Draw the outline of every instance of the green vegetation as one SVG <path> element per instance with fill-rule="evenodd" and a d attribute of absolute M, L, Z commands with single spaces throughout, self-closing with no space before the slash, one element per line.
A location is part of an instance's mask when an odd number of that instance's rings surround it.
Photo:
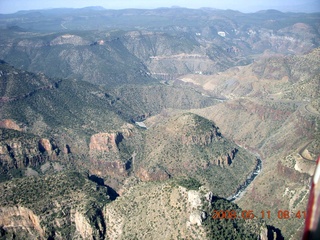
<path fill-rule="evenodd" d="M 141 158 L 147 160 L 135 163 L 146 169 L 151 169 L 160 166 L 173 177 L 185 176 L 196 180 L 212 189 L 216 195 L 228 197 L 235 192 L 239 185 L 243 183 L 247 177 L 253 170 L 256 164 L 255 157 L 244 150 L 237 147 L 234 143 L 223 137 L 213 122 L 195 114 L 191 113 L 179 113 L 175 115 L 167 118 L 152 127 L 152 131 L 148 130 L 146 132 L 144 154 Z"/>
<path fill-rule="evenodd" d="M 266 227 L 260 220 L 252 218 L 252 220 L 248 213 L 243 215 L 251 219 L 246 219 L 242 218 L 242 209 L 237 206 L 237 205 L 226 200 L 225 199 L 215 198 L 211 205 L 205 205 L 205 211 L 210 213 L 206 220 L 204 221 L 204 225 L 208 235 L 208 239 L 222 239 L 220 240 L 228 239 L 232 240 L 236 239 L 240 240 L 245 239 L 258 239 L 262 230 L 264 225 L 265 229 Z"/>
<path fill-rule="evenodd" d="M 195 190 L 201 186 L 211 188 L 216 196 L 228 197 L 244 182 L 255 166 L 255 157 L 226 138 L 230 137 L 252 151 L 261 152 L 265 167 L 257 181 L 258 188 L 253 187 L 240 201 L 253 208 L 269 209 L 275 206 L 301 208 L 306 200 L 307 175 L 296 171 L 296 159 L 289 157 L 287 163 L 275 165 L 283 156 L 296 156 L 292 149 L 299 149 L 308 142 L 308 151 L 312 157 L 317 156 L 319 147 L 319 49 L 311 50 L 319 45 L 319 14 L 283 13 L 272 10 L 246 14 L 230 10 L 172 8 L 149 10 L 108 10 L 97 8 L 29 11 L 0 16 L 0 59 L 4 59 L 8 64 L 0 60 L 0 120 L 11 119 L 22 131 L 0 129 L 0 183 L 0 204 L 4 208 L 26 207 L 39 216 L 46 238 L 72 239 L 76 230 L 74 222 L 75 212 L 81 213 L 93 229 L 95 239 L 104 238 L 111 220 L 116 228 L 124 218 L 124 236 L 129 239 L 162 238 L 164 233 L 173 233 L 171 239 L 201 237 L 201 227 L 191 226 L 189 233 L 183 231 L 190 215 L 186 191 L 176 185 Z M 215 239 L 246 239 L 257 238 L 263 224 L 255 220 L 209 219 L 204 222 L 208 236 Z M 106 187 L 94 184 L 79 169 L 96 173 L 125 192 L 117 202 L 107 223 L 102 209 L 110 202 Z M 293 239 L 302 223 L 297 218 L 292 222 L 273 219 L 273 223 Z M 242 211 L 237 206 L 222 199 L 216 199 L 205 211 L 211 213 L 214 209 Z M 13 233 L 0 226 L 0 238 L 35 239 L 25 232 Z M 154 179 L 171 176 L 172 185 L 157 181 L 138 185 L 138 178 Z M 144 131 L 128 124 L 147 119 L 151 125 Z M 53 151 L 44 149 L 39 140 L 45 138 L 52 144 Z M 103 133 L 101 137 L 89 144 L 92 134 Z M 204 118 L 186 111 L 202 111 Z M 113 138 L 115 132 L 121 132 L 121 140 Z M 22 177 L 38 173 L 40 177 Z M 222 130 L 208 118 L 217 121 Z M 288 191 L 294 198 L 283 196 Z M 124 162 L 128 163 L 124 168 L 118 167 Z M 110 152 L 106 149 L 111 146 L 115 147 Z M 211 96 L 223 99 L 219 102 Z"/>
<path fill-rule="evenodd" d="M 37 139 L 38 141 L 38 137 L 35 135 L 31 133 L 26 133 L 15 130 L 9 129 L 0 128 L 0 140 L 1 142 L 13 139 L 17 139 L 21 140 L 22 138 L 25 142 L 26 141 Z"/>
<path fill-rule="evenodd" d="M 97 187 L 96 183 L 88 180 L 87 175 L 78 172 L 66 171 L 66 172 L 40 177 L 27 177 L 20 179 L 13 179 L 11 182 L 0 183 L 0 197 L 1 207 L 8 207 L 19 206 L 27 208 L 40 217 L 41 225 L 46 231 L 46 235 L 50 236 L 51 232 L 50 229 L 67 239 L 74 234 L 75 229 L 74 225 L 70 221 L 72 212 L 77 211 L 83 214 L 94 228 L 103 223 L 101 211 L 104 206 L 110 202 L 110 197 L 108 196 L 106 187 Z M 100 234 L 101 236 L 105 233 L 102 226 Z M 63 217 L 64 221 L 60 221 Z M 56 222 L 60 222 L 59 226 Z"/>
<path fill-rule="evenodd" d="M 198 190 L 199 188 L 202 184 L 197 180 L 193 178 L 184 178 L 179 180 L 178 181 L 178 185 L 179 185 L 186 188 L 188 190 Z"/>

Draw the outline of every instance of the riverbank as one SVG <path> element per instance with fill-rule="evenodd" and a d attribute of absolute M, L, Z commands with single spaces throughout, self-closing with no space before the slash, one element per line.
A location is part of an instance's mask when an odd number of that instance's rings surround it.
<path fill-rule="evenodd" d="M 261 172 L 262 168 L 262 162 L 260 156 L 257 158 L 257 162 L 256 166 L 250 176 L 246 179 L 244 183 L 239 186 L 235 194 L 228 197 L 227 200 L 232 201 L 232 202 L 236 200 L 241 198 L 245 192 L 247 188 L 259 174 Z"/>

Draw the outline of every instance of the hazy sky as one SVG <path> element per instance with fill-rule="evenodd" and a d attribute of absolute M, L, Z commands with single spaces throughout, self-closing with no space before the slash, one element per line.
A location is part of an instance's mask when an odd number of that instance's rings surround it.
<path fill-rule="evenodd" d="M 177 0 L 173 1 L 165 0 L 0 0 L 0 13 L 12 13 L 21 10 L 41 9 L 48 8 L 59 8 L 64 7 L 79 8 L 89 6 L 101 6 L 108 9 L 139 8 L 152 8 L 165 7 L 178 6 L 192 8 L 209 7 L 221 9 L 232 9 L 244 12 L 253 12 L 266 9 L 276 9 L 282 11 L 291 11 L 298 12 L 296 11 L 311 12 L 320 12 L 320 0 L 210 0 Z"/>

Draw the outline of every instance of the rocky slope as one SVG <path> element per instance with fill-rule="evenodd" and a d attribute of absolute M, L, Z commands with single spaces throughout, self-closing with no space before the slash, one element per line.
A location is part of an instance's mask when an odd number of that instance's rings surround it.
<path fill-rule="evenodd" d="M 39 137 L 34 135 L 7 129 L 0 128 L 1 135 L 0 144 L 0 169 L 2 180 L 6 179 L 6 176 L 11 177 L 18 176 L 24 172 L 22 171 L 28 168 L 38 168 L 42 165 L 48 161 L 55 161 L 59 159 L 62 161 L 65 157 L 60 156 L 63 154 L 67 155 L 67 149 L 63 149 L 64 153 L 60 154 L 61 150 L 57 147 L 55 141 L 44 138 Z M 24 173 L 28 175 L 28 170 Z"/>
<path fill-rule="evenodd" d="M 111 239 L 177 239 L 181 238 L 196 239 L 212 239 L 213 236 L 223 239 L 228 236 L 236 237 L 234 229 L 237 229 L 238 235 L 246 239 L 253 239 L 259 236 L 265 239 L 266 226 L 254 220 L 237 220 L 232 223 L 224 220 L 218 223 L 218 219 L 212 219 L 212 211 L 214 207 L 223 209 L 227 209 L 227 201 L 221 199 L 220 205 L 210 192 L 208 193 L 204 188 L 193 190 L 187 189 L 179 185 L 173 181 L 167 181 L 155 183 L 147 182 L 137 184 L 122 196 L 110 204 L 107 205 L 104 210 L 107 226 L 107 230 L 106 235 Z M 224 231 L 210 228 L 210 223 L 216 226 L 223 226 Z M 233 210 L 239 208 L 235 205 L 232 205 Z M 230 223 L 232 225 L 230 233 L 229 231 Z"/>
<path fill-rule="evenodd" d="M 194 110 L 193 112 L 206 117 L 216 122 L 226 136 L 231 138 L 240 145 L 260 154 L 264 160 L 262 172 L 250 189 L 240 201 L 240 206 L 250 206 L 257 210 L 266 208 L 273 209 L 287 208 L 294 212 L 305 209 L 308 192 L 308 181 L 314 170 L 316 157 L 319 153 L 319 116 L 318 107 L 319 101 L 317 97 L 319 93 L 319 71 L 317 62 L 319 58 L 319 50 L 317 49 L 305 55 L 297 57 L 272 57 L 262 61 L 267 64 L 256 63 L 242 68 L 232 69 L 211 78 L 186 77 L 187 81 L 192 82 L 208 90 L 208 94 L 221 90 L 221 94 L 226 100 L 217 105 L 201 110 Z M 284 222 L 276 218 L 272 219 L 272 224 L 282 230 L 287 239 L 299 239 L 303 226 L 303 221 L 293 218 L 289 221 Z M 278 67 L 272 71 L 265 70 L 272 75 L 266 76 L 261 70 L 257 71 L 259 65 L 268 68 L 269 64 Z M 300 233 L 291 230 L 293 225 Z"/>
<path fill-rule="evenodd" d="M 202 184 L 216 195 L 227 197 L 244 181 L 255 165 L 255 152 L 262 157 L 262 172 L 238 202 L 244 209 L 258 212 L 271 210 L 272 217 L 266 222 L 288 239 L 297 239 L 303 227 L 303 220 L 293 216 L 299 211 L 304 211 L 308 195 L 308 183 L 314 167 L 314 159 L 319 153 L 319 111 L 319 49 L 313 49 L 319 46 L 319 14 L 285 13 L 271 10 L 248 14 L 228 10 L 200 9 L 173 9 L 139 10 L 133 9 L 116 11 L 99 9 L 30 11 L 0 17 L 0 57 L 21 70 L 0 61 L 0 167 L 1 181 L 7 181 L 0 184 L 0 237 L 24 239 L 109 238 L 184 238 L 213 238 L 212 233 L 232 235 L 235 231 L 245 239 L 274 235 L 261 224 L 251 221 L 230 226 L 230 221 L 208 222 L 210 204 L 217 209 L 238 209 L 238 207 L 218 197 L 207 204 L 202 198 L 209 190 L 200 193 L 197 188 Z M 292 212 L 292 217 L 286 220 L 277 218 L 277 212 L 280 208 Z M 107 195 L 106 185 L 114 187 L 121 196 L 116 201 L 108 203 L 118 195 L 109 186 Z M 136 126 L 134 122 L 144 120 L 147 129 Z M 88 173 L 70 172 L 71 169 Z M 194 188 L 187 190 L 177 185 Z M 106 86 L 96 86 L 87 82 Z"/>
<path fill-rule="evenodd" d="M 112 108 L 105 96 L 104 90 L 88 84 L 74 81 L 53 80 L 41 74 L 33 74 L 15 69 L 3 62 L 0 67 L 2 73 L 0 77 L 2 86 L 1 101 L 0 105 L 1 113 L 1 154 L 1 169 L 2 173 L 6 172 L 10 178 L 10 170 L 20 170 L 27 167 L 38 168 L 37 172 L 41 173 L 40 166 L 48 161 L 57 161 L 61 164 L 68 166 L 74 165 L 74 159 L 77 158 L 76 165 L 81 167 L 81 158 L 87 165 L 90 159 L 89 155 L 90 147 L 90 137 L 96 133 L 103 132 L 122 132 L 127 137 L 126 131 L 129 131 L 130 127 Z M 112 156 L 118 160 L 123 159 L 118 156 Z M 102 112 L 98 109 L 106 109 Z M 92 152 L 91 156 L 96 156 Z M 16 89 L 22 89 L 20 92 Z"/>
<path fill-rule="evenodd" d="M 241 97 L 262 98 L 272 100 L 286 101 L 289 106 L 290 100 L 292 105 L 298 102 L 303 102 L 310 101 L 313 107 L 317 107 L 318 103 L 316 95 L 319 93 L 319 47 L 306 54 L 299 56 L 286 56 L 269 54 L 262 56 L 253 63 L 246 66 L 231 68 L 226 71 L 210 76 L 189 75 L 179 78 L 182 82 L 190 85 L 205 92 L 209 95 L 213 95 L 225 99 L 232 99 Z"/>
<path fill-rule="evenodd" d="M 15 237 L 28 239 L 37 238 L 43 239 L 47 238 L 62 239 L 75 237 L 84 239 L 93 237 L 100 239 L 121 233 L 120 224 L 116 227 L 112 224 L 121 221 L 122 217 L 117 216 L 112 207 L 104 205 L 111 199 L 106 194 L 106 184 L 121 189 L 121 195 L 126 194 L 134 184 L 130 183 L 130 176 L 137 176 L 142 180 L 153 186 L 153 181 L 182 176 L 196 178 L 209 187 L 216 187 L 215 193 L 227 196 L 233 192 L 255 165 L 255 158 L 232 143 L 224 139 L 214 123 L 190 113 L 174 116 L 146 131 L 126 122 L 125 119 L 134 119 L 135 115 L 142 118 L 167 108 L 184 109 L 209 106 L 216 102 L 192 90 L 176 86 L 160 85 L 132 87 L 136 92 L 129 91 L 128 99 L 124 99 L 126 91 L 120 88 L 114 89 L 112 93 L 107 93 L 102 89 L 83 82 L 63 80 L 55 81 L 41 74 L 33 74 L 16 69 L 3 62 L 1 66 L 3 90 L 1 97 L 1 153 L 0 158 L 3 180 L 12 179 L 0 184 L 2 205 L 0 223 L 1 228 L 0 235 L 5 238 Z M 185 224 L 198 224 L 202 221 L 198 210 L 192 208 L 186 222 L 184 218 L 178 221 L 186 236 L 197 237 L 196 233 L 185 228 Z M 68 171 L 72 168 L 83 169 L 89 172 L 90 176 Z M 137 103 L 129 102 L 136 94 L 141 94 L 145 98 L 137 99 Z M 158 152 L 165 155 L 174 154 L 167 158 L 152 158 Z M 214 181 L 206 181 L 205 175 L 215 175 Z M 186 152 L 175 154 L 177 144 Z M 16 87 L 26 85 L 24 92 L 17 92 Z M 151 96 L 162 92 L 158 98 L 150 103 Z M 180 213 L 174 211 L 170 217 L 173 221 Z M 164 152 L 152 147 L 156 144 L 161 145 Z M 198 232 L 205 236 L 208 229 L 204 228 Z M 229 181 L 230 189 L 222 188 Z M 124 236 L 135 233 L 126 230 Z M 117 196 L 110 187 L 110 195 Z M 138 190 L 144 195 L 145 187 Z M 177 97 L 187 101 L 177 102 Z M 124 114 L 119 110 L 130 109 Z M 142 94 L 150 91 L 149 96 Z M 153 108 L 158 99 L 157 107 Z M 100 109 L 105 111 L 97 114 Z M 155 139 L 162 140 L 155 143 Z M 143 201 L 139 206 L 143 208 Z M 210 171 L 212 166 L 215 172 Z"/>
<path fill-rule="evenodd" d="M 142 181 L 159 180 L 169 179 L 169 177 L 186 176 L 192 177 L 199 180 L 215 193 L 217 195 L 227 197 L 236 191 L 237 188 L 253 170 L 256 164 L 256 158 L 230 141 L 223 137 L 218 128 L 213 122 L 194 114 L 188 113 L 184 113 L 163 118 L 159 123 L 151 125 L 145 132 L 145 145 L 142 152 L 137 152 L 134 167 L 134 172 Z M 149 119 L 145 122 L 149 127 Z M 224 188 L 223 185 L 228 185 L 228 188 Z"/>
<path fill-rule="evenodd" d="M 109 93 L 115 98 L 109 101 L 113 101 L 114 108 L 118 110 L 122 116 L 124 116 L 129 120 L 140 121 L 157 114 L 168 109 L 180 109 L 184 110 L 196 108 L 204 108 L 218 103 L 217 99 L 204 96 L 199 92 L 188 88 L 162 83 L 164 84 L 154 84 L 138 86 L 136 85 L 126 85 L 112 89 Z M 123 111 L 125 105 L 130 110 L 126 111 Z M 134 112 L 134 115 L 128 115 L 128 112 Z M 123 104 L 117 105 L 118 101 Z"/>
<path fill-rule="evenodd" d="M 0 237 L 4 239 L 69 239 L 73 238 L 84 239 L 92 238 L 99 239 L 104 239 L 106 228 L 102 212 L 102 207 L 110 201 L 107 186 L 99 186 L 95 183 L 91 181 L 83 174 L 75 172 L 65 172 L 43 177 L 29 177 L 21 179 L 16 179 L 12 181 L 0 184 L 1 192 L 0 197 L 1 201 L 0 216 Z"/>
<path fill-rule="evenodd" d="M 2 204 L 0 210 L 0 237 L 4 239 L 130 239 L 138 238 L 149 239 L 169 239 L 182 237 L 193 239 L 209 239 L 213 236 L 218 236 L 222 239 L 228 236 L 240 236 L 247 239 L 266 238 L 268 226 L 263 222 L 253 220 L 237 219 L 232 222 L 225 219 L 212 219 L 214 209 L 231 209 L 241 214 L 241 209 L 235 204 L 231 204 L 225 200 L 217 198 L 203 187 L 193 190 L 180 186 L 178 181 L 152 182 L 140 182 L 133 178 L 127 180 L 135 186 L 114 201 L 110 201 L 109 190 L 106 186 L 90 181 L 86 175 L 73 172 L 65 172 L 41 177 L 29 177 L 0 184 L 1 193 L 0 200 Z"/>
<path fill-rule="evenodd" d="M 1 101 L 1 117 L 0 124 L 3 135 L 1 141 L 1 169 L 4 179 L 27 174 L 27 168 L 32 168 L 40 174 L 44 174 L 47 170 L 41 171 L 42 164 L 46 164 L 44 168 L 49 170 L 73 167 L 88 169 L 93 174 L 112 178 L 112 186 L 119 188 L 118 181 L 123 181 L 129 174 L 132 169 L 132 155 L 136 152 L 145 144 L 141 134 L 141 130 L 134 126 L 132 122 L 157 113 L 166 108 L 186 109 L 210 106 L 217 102 L 213 99 L 208 98 L 193 90 L 160 84 L 137 86 L 120 87 L 109 91 L 81 81 L 76 81 L 51 79 L 42 74 L 35 74 L 16 69 L 3 62 L 0 66 L 2 90 Z M 58 167 L 50 163 L 56 161 L 62 165 Z M 17 91 L 20 87 L 24 91 Z"/>

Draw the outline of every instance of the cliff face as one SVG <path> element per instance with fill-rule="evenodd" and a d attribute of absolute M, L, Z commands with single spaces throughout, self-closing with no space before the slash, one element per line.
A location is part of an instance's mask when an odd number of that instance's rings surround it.
<path fill-rule="evenodd" d="M 19 239 L 48 239 L 52 238 L 60 240 L 77 238 L 84 239 L 104 239 L 106 230 L 105 223 L 102 213 L 102 209 L 110 200 L 107 187 L 100 186 L 88 179 L 86 175 L 73 172 L 64 171 L 63 173 L 53 174 L 43 177 L 29 177 L 21 179 L 14 179 L 0 184 L 0 198 L 2 205 L 0 209 L 0 237 L 7 239 L 14 234 Z"/>
<path fill-rule="evenodd" d="M 83 239 L 90 239 L 93 235 L 93 229 L 88 220 L 85 216 L 77 211 L 76 212 L 74 215 L 74 220 L 75 226 L 77 231 Z"/>
<path fill-rule="evenodd" d="M 91 136 L 89 147 L 90 151 L 90 153 L 97 152 L 119 152 L 118 145 L 121 141 L 123 138 L 122 134 L 120 133 L 98 133 Z"/>
<path fill-rule="evenodd" d="M 126 159 L 123 158 L 121 150 L 120 145 L 124 148 L 123 141 L 130 141 L 130 137 L 134 135 L 134 128 L 132 124 L 128 124 L 123 126 L 120 131 L 108 133 L 104 133 L 100 132 L 91 136 L 89 146 L 89 153 L 91 166 L 89 166 L 90 171 L 94 174 L 102 176 L 108 175 L 114 177 L 114 178 L 128 176 L 129 171 L 132 166 L 132 160 L 130 156 Z"/>
<path fill-rule="evenodd" d="M 222 156 L 217 157 L 217 158 L 210 162 L 213 165 L 221 166 L 222 167 L 226 167 L 230 166 L 235 158 L 236 154 L 238 151 L 237 147 L 236 149 L 235 147 L 234 149 L 230 150 L 231 151 Z"/>
<path fill-rule="evenodd" d="M 31 167 L 33 168 L 38 167 L 48 161 L 52 160 L 56 160 L 60 151 L 55 144 L 54 141 L 44 138 L 40 138 L 36 136 L 13 130 L 0 129 L 0 131 L 3 137 L 0 142 L 0 158 L 1 172 L 6 174 L 9 170 L 18 169 L 23 169 L 27 167 Z"/>
<path fill-rule="evenodd" d="M 49 234 L 55 239 L 65 239 L 66 236 L 61 236 L 58 231 L 53 230 L 49 233 L 47 227 L 54 229 L 53 226 L 49 226 L 45 223 L 40 220 L 43 216 L 38 216 L 33 213 L 30 209 L 24 207 L 18 206 L 12 207 L 4 207 L 0 208 L 0 237 L 10 238 L 10 236 L 14 236 L 20 239 L 47 239 Z M 95 226 L 91 223 L 89 218 L 85 214 L 78 211 L 74 210 L 70 216 L 64 216 L 64 218 L 59 218 L 55 219 L 55 227 L 59 228 L 63 227 L 63 221 L 66 221 L 72 224 L 72 227 L 75 227 L 75 231 L 70 233 L 72 234 L 68 237 L 81 237 L 81 239 L 92 239 L 96 237 L 100 239 L 104 239 L 104 229 L 99 235 L 99 225 Z M 92 217 L 98 217 L 97 215 Z"/>
<path fill-rule="evenodd" d="M 125 123 L 108 101 L 103 90 L 84 82 L 69 81 L 64 85 L 63 81 L 55 81 L 42 74 L 35 74 L 16 69 L 1 61 L 0 68 L 0 98 L 0 129 L 1 133 L 0 144 L 0 164 L 1 180 L 10 179 L 16 176 L 24 175 L 25 167 L 33 168 L 40 174 L 46 172 L 48 165 L 63 164 L 59 169 L 71 166 L 76 168 L 86 166 L 95 173 L 102 173 L 98 175 L 126 176 L 130 158 L 130 153 L 123 155 L 119 148 L 125 138 L 129 138 L 133 133 L 133 125 Z"/>
<path fill-rule="evenodd" d="M 119 131 L 109 132 L 101 132 L 94 134 L 90 137 L 89 150 L 90 154 L 100 153 L 107 152 L 112 152 L 116 153 L 119 152 L 119 146 L 122 141 L 127 139 L 133 136 L 134 134 L 134 126 L 131 124 L 127 123 L 122 126 L 121 127 Z"/>
<path fill-rule="evenodd" d="M 212 141 L 217 141 L 220 137 L 221 136 L 218 132 L 216 128 L 214 128 L 203 134 L 195 134 L 197 133 L 192 134 L 188 134 L 181 136 L 181 143 L 184 145 L 201 145 L 205 146 L 210 144 L 214 142 Z"/>
<path fill-rule="evenodd" d="M 144 182 L 137 184 L 113 202 L 105 206 L 103 213 L 106 224 L 106 238 L 111 239 L 178 239 L 182 238 L 187 239 L 214 239 L 214 236 L 219 236 L 223 238 L 241 236 L 242 239 L 247 239 L 246 231 L 253 235 L 259 236 L 263 236 L 266 230 L 266 226 L 253 219 L 247 221 L 236 219 L 231 222 L 225 222 L 222 229 L 220 222 L 216 219 L 212 219 L 213 213 L 213 209 L 223 209 L 228 206 L 237 211 L 240 211 L 237 205 L 215 197 L 212 192 L 208 192 L 206 188 L 202 187 L 196 190 L 191 190 L 181 186 L 172 180 L 157 182 Z M 214 227 L 210 227 L 211 223 Z"/>
<path fill-rule="evenodd" d="M 44 239 L 44 231 L 40 224 L 39 217 L 33 213 L 30 209 L 24 207 L 18 206 L 13 207 L 0 207 L 0 229 L 4 230 L 5 234 L 13 233 L 17 236 L 19 236 L 23 238 L 28 239 L 34 238 L 35 239 L 39 238 L 40 239 Z M 1 232 L 0 235 L 1 237 Z"/>
<path fill-rule="evenodd" d="M 132 188 L 118 199 L 105 207 L 104 212 L 107 228 L 107 237 L 111 239 L 128 239 L 132 238 L 157 239 L 173 239 L 195 237 L 202 239 L 206 239 L 204 228 L 201 221 L 200 226 L 196 227 L 193 222 L 189 223 L 189 217 L 195 209 L 192 204 L 194 200 L 188 200 L 188 194 L 187 190 L 181 187 L 172 187 L 170 183 L 162 182 L 154 183 L 146 182 L 139 184 Z M 197 201 L 201 203 L 200 197 Z M 120 206 L 126 206 L 123 208 Z"/>

